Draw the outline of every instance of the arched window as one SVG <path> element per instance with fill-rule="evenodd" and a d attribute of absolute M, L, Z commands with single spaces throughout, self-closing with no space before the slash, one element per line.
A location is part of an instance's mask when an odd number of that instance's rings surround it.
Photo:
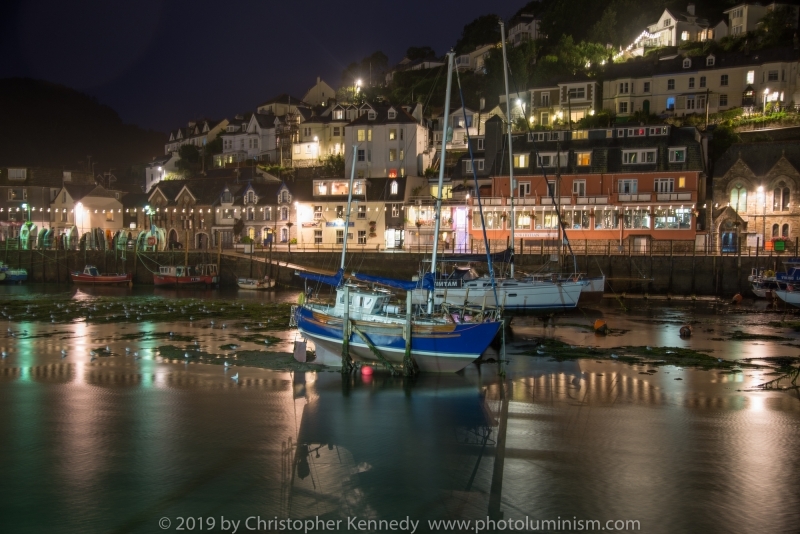
<path fill-rule="evenodd" d="M 772 229 L 772 238 L 779 237 L 779 225 L 777 224 L 773 224 Z"/>
<path fill-rule="evenodd" d="M 390 194 L 395 195 L 399 194 L 398 193 L 398 184 L 396 181 L 392 181 L 390 187 Z"/>
<path fill-rule="evenodd" d="M 288 208 L 286 207 L 282 207 L 281 210 L 281 220 L 288 220 Z"/>
<path fill-rule="evenodd" d="M 789 225 L 790 224 L 786 223 L 782 225 L 781 236 L 787 238 L 789 237 Z"/>
<path fill-rule="evenodd" d="M 254 203 L 254 193 L 253 191 L 249 191 L 247 194 L 247 202 L 250 203 Z"/>
<path fill-rule="evenodd" d="M 287 190 L 283 190 L 281 194 L 281 202 L 282 202 L 286 203 L 289 202 L 289 194 Z"/>
<path fill-rule="evenodd" d="M 747 208 L 747 191 L 741 183 L 737 183 L 730 192 L 730 206 L 738 213 L 745 213 Z"/>
<path fill-rule="evenodd" d="M 780 182 L 773 192 L 773 211 L 788 211 L 790 204 L 790 191 L 784 182 Z"/>

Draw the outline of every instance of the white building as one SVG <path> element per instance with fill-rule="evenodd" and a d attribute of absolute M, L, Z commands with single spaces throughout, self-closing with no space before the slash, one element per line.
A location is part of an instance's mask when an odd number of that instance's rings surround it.
<path fill-rule="evenodd" d="M 110 192 L 100 185 L 81 185 L 65 184 L 59 191 L 51 204 L 51 224 L 58 234 L 65 233 L 71 236 L 82 236 L 96 229 L 101 229 L 108 242 L 115 233 L 123 228 L 122 204 L 119 198 L 119 193 Z"/>
<path fill-rule="evenodd" d="M 517 46 L 526 41 L 534 40 L 545 37 L 540 31 L 540 26 L 541 20 L 532 14 L 522 14 L 510 20 L 507 26 L 507 40 L 513 46 Z"/>
<path fill-rule="evenodd" d="M 798 24 L 798 6 L 773 2 L 765 5 L 755 3 L 745 3 L 739 4 L 728 9 L 723 12 L 728 18 L 728 26 L 731 36 L 739 36 L 756 29 L 760 21 L 769 13 L 777 9 L 784 8 L 790 10 L 792 15 L 787 22 L 791 22 L 792 26 L 797 28 Z"/>
<path fill-rule="evenodd" d="M 340 105 L 328 108 L 320 115 L 313 115 L 299 125 L 297 141 L 292 144 L 292 165 L 296 167 L 315 166 L 320 164 L 322 159 L 332 155 L 340 155 L 344 153 L 345 133 L 345 128 L 349 121 L 345 118 L 348 110 Z M 351 112 L 351 116 L 356 114 Z"/>
<path fill-rule="evenodd" d="M 145 185 L 145 192 L 150 192 L 154 186 L 163 180 L 172 178 L 178 170 L 176 164 L 180 159 L 175 151 L 169 154 L 155 159 L 147 164 L 145 171 L 146 180 Z"/>
<path fill-rule="evenodd" d="M 665 9 L 657 21 L 649 25 L 643 33 L 630 45 L 625 50 L 620 52 L 617 57 L 627 54 L 634 56 L 642 56 L 648 48 L 677 46 L 684 42 L 713 40 L 723 37 L 714 35 L 714 30 L 710 28 L 708 20 L 698 17 L 695 12 L 695 5 L 690 3 L 687 7 L 686 13 L 675 10 Z"/>
<path fill-rule="evenodd" d="M 485 63 L 492 50 L 496 49 L 497 46 L 493 44 L 479 46 L 474 50 L 465 54 L 461 54 L 455 57 L 455 66 L 461 71 L 472 71 L 481 73 L 485 73 Z"/>
<path fill-rule="evenodd" d="M 428 131 L 411 113 L 415 110 L 408 110 L 401 106 L 370 106 L 345 128 L 345 147 L 358 146 L 355 162 L 351 148 L 345 149 L 345 174 L 349 177 L 350 169 L 355 165 L 358 178 L 379 177 L 393 177 L 411 175 L 422 175 L 430 162 Z"/>

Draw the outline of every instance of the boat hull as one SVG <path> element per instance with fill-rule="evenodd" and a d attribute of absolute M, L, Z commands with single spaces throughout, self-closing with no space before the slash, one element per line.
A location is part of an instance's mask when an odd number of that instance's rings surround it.
<path fill-rule="evenodd" d="M 253 279 L 238 279 L 237 284 L 240 289 L 253 290 L 266 290 L 274 288 L 276 284 L 275 280 L 270 279 L 266 281 Z"/>
<path fill-rule="evenodd" d="M 580 282 L 530 282 L 506 280 L 499 280 L 497 284 L 497 303 L 495 299 L 495 294 L 490 286 L 486 287 L 472 287 L 467 286 L 458 288 L 437 288 L 434 294 L 434 303 L 438 305 L 444 302 L 452 306 L 464 305 L 465 298 L 470 306 L 501 306 L 507 310 L 564 310 L 576 308 L 581 297 L 585 285 Z M 422 304 L 427 300 L 427 291 L 421 290 L 415 290 L 414 298 L 415 303 Z"/>
<path fill-rule="evenodd" d="M 785 289 L 772 289 L 772 294 L 776 296 L 781 300 L 787 303 L 796 307 L 800 307 L 800 291 L 789 291 Z"/>
<path fill-rule="evenodd" d="M 119 284 L 132 284 L 132 274 L 99 275 L 95 276 L 74 272 L 70 274 L 73 283 L 80 284 L 112 285 Z"/>
<path fill-rule="evenodd" d="M 481 356 L 499 331 L 502 322 L 486 322 L 465 324 L 445 323 L 438 325 L 412 325 L 411 354 L 421 371 L 449 373 L 459 371 Z M 298 328 L 302 335 L 324 349 L 328 355 L 327 362 L 332 363 L 331 354 L 342 354 L 343 322 L 341 318 L 302 306 L 297 308 L 295 318 Z M 353 324 L 360 330 L 389 362 L 396 365 L 402 365 L 405 353 L 404 326 L 402 322 L 387 323 L 353 320 Z M 378 358 L 354 331 L 349 338 L 349 352 L 352 360 L 370 363 L 380 363 Z"/>
<path fill-rule="evenodd" d="M 177 287 L 204 286 L 216 285 L 218 282 L 218 277 L 206 275 L 198 276 L 174 276 L 154 274 L 154 285 L 162 287 Z"/>

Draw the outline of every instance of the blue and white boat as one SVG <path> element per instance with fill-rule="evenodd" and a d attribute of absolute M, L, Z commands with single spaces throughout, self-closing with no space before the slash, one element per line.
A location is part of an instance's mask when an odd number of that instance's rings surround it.
<path fill-rule="evenodd" d="M 4 263 L 0 261 L 0 283 L 19 283 L 27 280 L 28 274 L 26 269 L 14 269 L 8 266 Z"/>
<path fill-rule="evenodd" d="M 493 308 L 441 307 L 435 314 L 433 303 L 433 275 L 429 273 L 418 282 L 371 277 L 370 282 L 407 291 L 405 305 L 391 303 L 392 295 L 389 290 L 375 289 L 345 281 L 344 272 L 347 243 L 344 239 L 339 272 L 333 275 L 303 274 L 306 279 L 336 286 L 336 296 L 334 304 L 306 302 L 292 310 L 292 320 L 304 337 L 315 343 L 318 361 L 325 364 L 348 365 L 348 360 L 404 366 L 415 365 L 423 372 L 457 372 L 481 356 L 497 335 L 502 324 L 498 310 Z M 445 120 L 447 124 L 453 64 L 453 53 L 449 53 Z M 411 293 L 416 289 L 425 289 L 429 295 L 426 305 L 413 306 Z M 355 166 L 352 165 L 345 228 L 349 227 Z M 437 249 L 434 245 L 431 273 L 436 272 Z M 437 198 L 437 214 L 441 208 L 441 198 Z M 354 162 L 358 146 L 353 146 Z M 436 235 L 439 221 L 436 217 Z M 440 193 L 442 176 L 440 171 Z"/>
<path fill-rule="evenodd" d="M 786 284 L 796 284 L 800 283 L 800 258 L 796 257 L 793 257 L 783 260 L 786 270 L 783 272 L 777 272 L 767 269 L 754 269 L 748 279 L 751 285 L 752 292 L 759 298 L 770 298 L 774 295 L 774 291 L 780 289 L 786 289 Z"/>

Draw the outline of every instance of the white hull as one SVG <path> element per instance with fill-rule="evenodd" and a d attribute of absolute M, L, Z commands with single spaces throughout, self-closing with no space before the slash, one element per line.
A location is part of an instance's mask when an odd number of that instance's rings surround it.
<path fill-rule="evenodd" d="M 602 300 L 604 293 L 606 276 L 600 276 L 602 277 L 590 278 L 585 278 L 578 281 L 584 284 L 581 292 L 580 303 L 582 304 L 588 301 L 596 302 L 597 301 Z"/>
<path fill-rule="evenodd" d="M 474 306 L 502 306 L 506 309 L 533 310 L 571 309 L 576 307 L 585 286 L 582 282 L 568 282 L 556 283 L 544 281 L 524 281 L 509 279 L 496 279 L 496 290 L 498 303 L 495 299 L 495 293 L 489 284 L 488 279 L 471 280 L 461 288 L 437 288 L 434 294 L 434 304 L 439 305 L 445 302 L 452 306 L 464 305 L 465 299 L 469 298 L 467 304 Z M 414 290 L 414 302 L 421 304 L 427 301 L 427 292 L 423 290 Z M 473 283 L 477 287 L 470 287 Z"/>
<path fill-rule="evenodd" d="M 266 281 L 262 280 L 250 279 L 238 279 L 237 281 L 238 287 L 242 289 L 253 290 L 265 290 L 269 289 L 274 288 L 276 284 L 275 280 L 270 279 Z"/>

